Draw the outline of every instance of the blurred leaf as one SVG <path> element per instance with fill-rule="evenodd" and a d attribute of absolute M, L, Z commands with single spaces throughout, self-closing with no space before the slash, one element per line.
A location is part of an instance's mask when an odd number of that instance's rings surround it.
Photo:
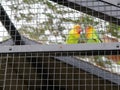
<path fill-rule="evenodd" d="M 107 33 L 111 33 L 111 35 L 116 37 L 119 38 L 120 38 L 120 32 L 119 34 L 120 30 L 120 26 L 116 25 L 117 24 L 110 23 L 107 27 Z"/>

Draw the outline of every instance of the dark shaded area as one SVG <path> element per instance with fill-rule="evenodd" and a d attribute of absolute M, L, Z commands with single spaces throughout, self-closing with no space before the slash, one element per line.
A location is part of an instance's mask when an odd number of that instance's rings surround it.
<path fill-rule="evenodd" d="M 49 73 L 48 69 L 45 67 L 49 67 L 45 65 L 47 64 L 45 63 L 39 62 L 48 58 L 45 57 L 41 58 L 35 58 L 37 57 L 31 58 L 32 57 L 28 58 L 27 57 L 27 61 L 31 62 L 33 68 L 34 67 L 36 69 L 38 78 L 40 79 L 42 76 L 42 90 L 65 90 L 65 88 L 61 88 L 59 85 L 55 85 L 53 79 Z M 35 90 L 40 90 L 41 87 L 36 87 L 39 88 Z M 48 63 L 47 65 L 49 65 Z M 32 88 L 31 90 L 33 90 Z"/>
<path fill-rule="evenodd" d="M 11 90 L 16 90 L 16 88 L 18 88 L 17 90 L 86 90 L 119 90 L 120 86 L 119 85 L 105 79 L 97 76 L 88 72 L 87 72 L 82 68 L 78 68 L 72 65 L 66 63 L 57 59 L 47 56 L 45 57 L 38 55 L 36 57 L 32 56 L 32 54 L 31 52 L 31 56 L 26 56 L 26 54 L 23 55 L 25 56 L 21 56 L 19 53 L 19 56 L 17 56 L 13 54 L 9 54 L 5 57 L 3 56 L 1 60 L 0 79 L 0 87 L 3 86 L 4 88 L 4 90 L 10 90 L 11 87 Z M 99 71 L 95 73 L 101 74 Z M 94 71 L 95 68 L 91 68 Z M 87 65 L 86 66 L 86 68 L 89 68 Z M 5 75 L 6 73 L 7 77 L 5 77 Z M 118 78 L 110 77 L 116 79 Z M 9 57 L 9 58 L 6 57 L 10 56 Z M 6 81 L 3 80 L 6 79 Z M 4 85 L 5 82 L 5 87 Z"/>

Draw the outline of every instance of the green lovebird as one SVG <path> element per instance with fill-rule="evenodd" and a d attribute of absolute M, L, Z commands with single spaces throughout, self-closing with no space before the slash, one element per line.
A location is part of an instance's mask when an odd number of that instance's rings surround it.
<path fill-rule="evenodd" d="M 93 26 L 88 26 L 85 31 L 85 35 L 87 40 L 87 43 L 101 43 L 102 42 L 97 32 Z"/>
<path fill-rule="evenodd" d="M 85 34 L 87 44 L 88 43 L 101 43 L 102 42 L 97 32 L 93 26 L 88 26 L 85 30 Z M 96 64 L 97 65 L 104 67 L 105 67 L 105 62 L 103 61 L 103 57 L 98 55 L 99 56 L 92 56 L 93 59 L 92 59 Z"/>
<path fill-rule="evenodd" d="M 73 27 L 69 32 L 66 40 L 66 44 L 77 44 L 79 42 L 80 34 L 82 30 L 80 25 L 76 24 L 78 25 L 74 25 Z"/>

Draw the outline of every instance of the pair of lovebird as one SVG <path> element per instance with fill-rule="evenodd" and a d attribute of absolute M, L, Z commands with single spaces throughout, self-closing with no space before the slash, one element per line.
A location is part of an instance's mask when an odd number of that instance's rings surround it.
<path fill-rule="evenodd" d="M 83 31 L 81 26 L 78 24 L 76 25 L 72 26 L 74 27 L 69 31 L 66 41 L 66 44 L 75 44 L 79 43 L 80 36 L 82 31 Z M 99 37 L 98 33 L 97 32 L 93 26 L 87 26 L 85 29 L 85 37 L 87 41 L 85 42 L 90 43 L 101 43 L 102 42 L 100 38 Z"/>

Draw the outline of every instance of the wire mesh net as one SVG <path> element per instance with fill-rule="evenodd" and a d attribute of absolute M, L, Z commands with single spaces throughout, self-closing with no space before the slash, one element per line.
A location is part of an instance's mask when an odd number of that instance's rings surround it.
<path fill-rule="evenodd" d="M 120 84 L 119 80 L 120 76 L 120 50 L 119 52 L 120 44 L 119 46 L 120 38 L 120 8 L 119 4 L 115 3 L 110 0 L 110 3 L 106 2 L 106 0 L 46 0 L 0 0 L 0 48 L 6 46 L 10 47 L 6 53 L 2 52 L 3 49 L 1 49 L 0 54 L 0 90 L 120 90 Z M 62 50 L 65 52 L 58 52 L 50 49 L 49 53 L 44 52 L 45 47 L 43 48 L 43 52 L 35 51 L 35 53 L 28 51 L 20 53 L 25 45 L 28 45 L 28 49 L 30 44 L 34 45 L 35 44 L 50 46 L 50 44 L 59 45 L 60 43 L 60 46 L 53 48 L 58 50 Z M 73 49 L 74 47 L 63 50 L 62 45 L 65 44 L 69 46 L 68 44 L 77 44 L 81 45 L 90 45 L 95 50 L 91 50 L 89 47 L 84 53 L 78 50 L 76 51 Z M 102 53 L 100 49 L 98 50 L 94 48 L 98 44 L 104 45 L 104 43 L 109 45 L 113 45 L 112 50 L 111 47 L 105 48 Z M 16 52 L 17 53 L 13 53 L 11 47 L 15 48 Z M 18 50 L 16 45 L 20 45 L 21 51 Z M 73 51 L 69 52 L 72 48 Z M 116 45 L 112 43 L 117 43 Z"/>
<path fill-rule="evenodd" d="M 21 0 L 17 1 L 7 0 L 6 1 L 2 0 L 1 3 L 2 6 L 5 10 L 11 21 L 12 21 L 19 33 L 26 37 L 41 43 L 48 44 L 64 44 L 68 43 L 72 44 L 81 43 L 98 43 L 106 42 L 104 43 L 113 42 L 119 42 L 120 35 L 119 16 L 120 15 L 119 10 L 120 10 L 119 6 L 114 6 L 110 4 L 101 2 L 102 1 L 90 0 L 74 0 L 76 1 L 71 0 L 65 1 L 67 0 L 57 1 L 56 0 L 57 3 L 47 0 L 38 0 L 40 1 L 34 0 L 33 1 Z M 73 30 L 76 24 L 80 25 L 80 27 L 82 31 L 80 32 L 76 30 L 76 31 L 75 35 L 74 32 L 70 33 L 70 30 Z M 90 30 L 86 30 L 88 26 L 93 26 L 91 33 Z M 1 38 L 3 42 L 4 38 L 5 34 L 1 34 Z M 9 33 L 13 31 L 14 31 L 13 27 L 11 30 L 8 30 Z M 2 33 L 5 32 L 2 28 Z M 75 42 L 69 42 L 69 40 L 73 41 Z M 4 21 L 7 20 L 4 17 Z M 83 8 L 85 6 L 88 8 Z M 59 3 L 61 4 L 56 4 Z M 62 6 L 65 5 L 67 6 Z"/>
<path fill-rule="evenodd" d="M 112 72 L 112 73 L 104 69 L 101 69 L 98 67 L 79 59 L 74 55 L 74 53 L 69 56 L 63 56 L 62 54 L 64 53 L 60 52 L 61 55 L 59 56 L 60 57 L 54 55 L 57 53 L 53 53 L 54 57 L 52 57 L 51 53 L 28 53 L 8 54 L 1 54 L 0 77 L 0 86 L 1 90 L 89 90 L 87 89 L 92 90 L 119 90 L 119 75 L 118 75 Z M 68 54 L 67 51 L 66 54 Z M 111 75 L 109 76 L 106 75 Z"/>

